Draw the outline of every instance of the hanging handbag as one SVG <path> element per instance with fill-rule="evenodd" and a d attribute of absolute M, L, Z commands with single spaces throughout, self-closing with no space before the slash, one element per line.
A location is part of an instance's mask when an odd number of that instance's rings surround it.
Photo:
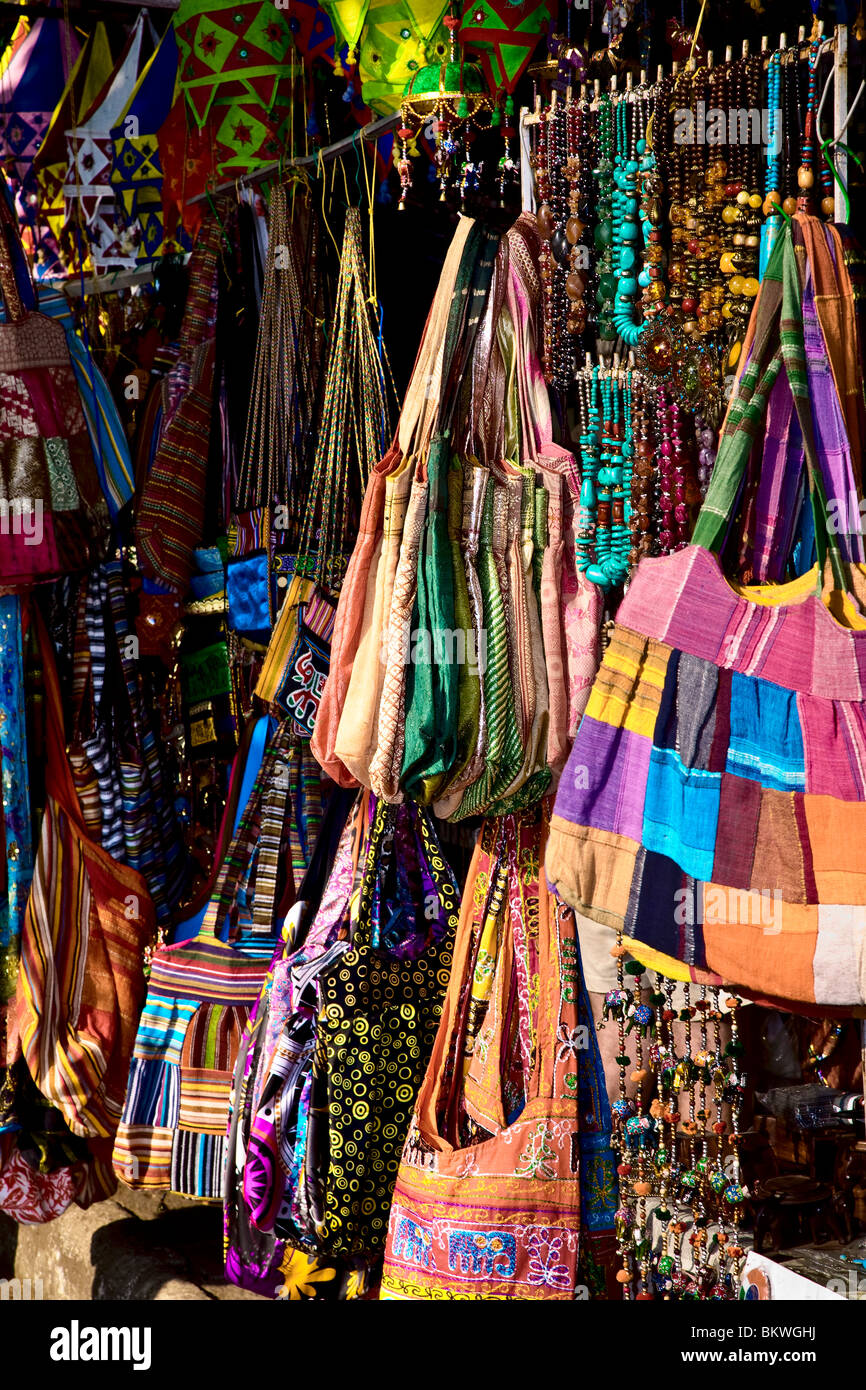
<path fill-rule="evenodd" d="M 283 965 L 291 984 L 292 1008 L 275 1043 L 254 1134 L 272 1153 L 284 1177 L 275 1189 L 256 1183 L 256 1225 L 272 1226 L 290 1245 L 332 1258 L 375 1257 L 383 1247 L 392 1185 L 415 1094 L 432 1043 L 448 969 L 458 892 L 423 811 L 368 802 L 365 794 L 349 840 L 340 848 L 322 905 L 306 941 Z M 359 862 L 363 869 L 359 893 L 354 892 Z"/>
<path fill-rule="evenodd" d="M 323 896 L 351 807 L 350 792 L 341 789 L 329 798 L 313 855 L 283 929 L 281 942 L 241 1042 L 235 1069 L 228 1129 L 224 1217 L 226 1279 L 241 1287 L 273 1299 L 284 1286 L 290 1263 L 294 1287 L 334 1297 L 340 1284 L 333 1264 L 334 1277 L 309 1278 L 322 1263 L 287 1248 L 270 1225 L 261 1221 L 261 1212 L 271 1207 L 273 1189 L 285 1179 L 273 1153 L 275 1112 L 271 1098 L 264 1094 L 275 1033 L 279 1033 L 291 1004 L 290 984 L 282 962 L 303 941 Z M 259 1133 L 253 1136 L 253 1120 L 259 1120 Z M 304 1278 L 299 1277 L 305 1258 L 308 1266 Z"/>
<path fill-rule="evenodd" d="M 397 653 L 389 668 L 392 605 L 415 576 L 403 547 L 417 529 L 419 508 L 427 503 L 422 484 L 415 484 L 415 452 L 425 452 L 435 403 L 432 394 L 441 325 L 445 320 L 457 260 L 452 256 L 446 263 L 425 328 L 399 420 L 397 436 L 381 461 L 374 466 L 363 500 L 358 537 L 349 560 L 334 623 L 328 677 L 319 706 L 311 747 L 323 770 L 340 785 L 373 785 L 369 768 L 377 750 L 380 712 L 387 687 L 386 710 L 395 708 L 397 682 L 406 676 L 402 653 Z"/>
<path fill-rule="evenodd" d="M 283 764 L 291 733 L 284 724 L 273 734 L 248 803 L 219 872 L 198 935 L 177 945 L 160 947 L 153 956 L 148 992 L 138 1031 L 122 1118 L 114 1148 L 114 1171 L 131 1186 L 166 1189 L 201 1198 L 221 1197 L 230 1091 L 240 1041 L 267 974 L 274 947 L 272 931 L 273 891 L 256 893 L 253 932 L 245 949 L 220 941 L 218 933 L 229 914 L 236 914 L 241 881 L 261 831 L 263 803 Z"/>
<path fill-rule="evenodd" d="M 851 593 L 847 560 L 856 541 L 827 526 L 827 478 L 845 473 L 844 454 L 828 459 L 827 442 L 840 427 L 841 411 L 831 375 L 819 372 L 824 350 L 804 336 L 802 300 L 811 262 L 801 251 L 803 277 L 798 272 L 795 229 L 815 223 L 800 218 L 776 241 L 753 314 L 744 367 L 726 417 L 711 484 L 690 546 L 663 558 L 644 560 L 624 600 L 559 790 L 546 862 L 549 880 L 564 899 L 584 914 L 615 929 L 638 958 L 690 978 L 733 984 L 748 994 L 803 1005 L 857 1007 L 866 1003 L 866 890 L 860 845 L 866 788 L 860 769 L 864 739 L 862 672 L 866 669 L 866 620 Z M 743 587 L 727 582 L 718 559 L 735 514 L 741 485 L 771 394 L 786 379 L 802 434 L 818 565 L 789 584 Z"/>
<path fill-rule="evenodd" d="M 108 508 L 100 486 L 65 331 L 61 324 L 33 310 L 33 286 L 15 279 L 23 261 L 17 224 L 4 195 L 0 200 L 0 287 L 5 307 L 5 321 L 0 326 L 0 371 L 3 383 L 0 404 L 0 494 L 3 500 L 2 544 L 0 548 L 0 584 L 28 584 L 85 568 L 103 552 L 111 529 Z"/>
<path fill-rule="evenodd" d="M 46 806 L 23 929 L 15 1017 L 20 1044 L 29 1071 L 42 1094 L 58 1106 L 73 1133 L 95 1138 L 112 1138 L 120 1118 L 128 1066 L 144 992 L 143 958 L 155 930 L 154 910 L 142 876 L 116 861 L 88 836 L 67 760 L 59 689 L 53 650 L 36 606 L 31 609 L 43 664 L 46 718 Z"/>
<path fill-rule="evenodd" d="M 452 301 L 450 291 L 454 289 L 468 239 L 474 224 L 471 219 L 461 219 L 447 254 L 434 307 L 427 331 L 432 334 L 429 361 L 418 383 L 425 399 L 413 438 L 416 466 L 408 503 L 387 626 L 387 650 L 378 721 L 376 751 L 370 765 L 370 785 L 377 796 L 397 803 L 403 794 L 400 786 L 406 740 L 408 674 L 412 666 L 419 624 L 416 603 L 428 500 L 427 456 L 445 376 L 446 327 Z M 429 677 L 429 666 L 422 676 L 422 681 Z"/>
<path fill-rule="evenodd" d="M 544 824 L 529 816 L 486 821 L 474 854 L 464 892 L 451 977 L 431 1058 L 418 1096 L 397 1179 L 390 1216 L 381 1297 L 406 1300 L 504 1298 L 574 1300 L 578 1290 L 581 1222 L 579 1105 L 581 1053 L 590 1046 L 579 1012 L 580 973 L 573 916 L 539 886 L 544 842 Z M 607 1145 L 586 1146 L 586 1182 L 601 1191 L 595 1235 L 612 1226 L 615 1183 L 608 1133 Z"/>

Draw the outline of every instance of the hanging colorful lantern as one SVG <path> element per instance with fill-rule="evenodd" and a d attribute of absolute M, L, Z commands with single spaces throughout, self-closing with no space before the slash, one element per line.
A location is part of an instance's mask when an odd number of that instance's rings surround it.
<path fill-rule="evenodd" d="M 434 141 L 434 161 L 438 170 L 442 201 L 446 198 L 462 139 L 464 147 L 464 194 L 470 173 L 469 144 L 481 117 L 495 110 L 495 103 L 488 90 L 480 66 L 471 62 L 462 62 L 458 59 L 457 44 L 458 18 L 449 15 L 444 22 L 450 34 L 450 53 L 447 61 L 425 66 L 410 78 L 406 85 L 401 108 L 403 124 L 397 133 L 402 143 L 402 152 L 397 166 L 401 181 L 400 209 L 405 208 L 407 195 L 412 182 L 408 143 L 417 134 L 410 122 L 429 127 L 432 122 Z"/>
<path fill-rule="evenodd" d="M 135 251 L 137 261 L 149 260 L 177 247 L 174 239 L 165 242 L 162 196 L 163 174 L 158 138 L 158 133 L 169 113 L 176 80 L 178 51 L 173 27 L 169 26 L 157 49 L 145 67 L 118 124 L 112 128 L 113 158 L 110 178 L 112 187 L 121 202 L 126 222 L 140 229 Z"/>
<path fill-rule="evenodd" d="M 129 104 L 141 73 L 146 33 L 146 12 L 142 11 L 129 36 L 107 86 L 81 120 L 66 131 L 68 162 L 63 191 L 67 206 L 64 236 L 73 263 L 83 264 L 89 260 L 96 272 L 133 268 L 136 263 L 137 226 L 128 224 L 124 216 L 122 200 L 117 199 L 111 178 L 114 149 L 112 131 Z"/>
<path fill-rule="evenodd" d="M 551 0 L 521 0 L 516 5 L 506 0 L 464 0 L 460 30 L 460 39 L 464 46 L 477 50 L 491 90 L 503 91 L 512 96 L 538 45 L 540 37 L 552 26 L 555 19 L 555 6 Z"/>
<path fill-rule="evenodd" d="M 54 257 L 56 250 L 44 246 L 37 227 L 38 186 L 33 169 L 33 161 L 48 129 L 53 111 L 63 92 L 80 50 L 80 43 L 72 28 L 64 19 L 38 19 L 28 33 L 26 20 L 21 20 L 4 57 L 0 91 L 0 135 L 5 153 L 4 166 L 14 193 L 25 244 L 31 254 L 39 250 Z"/>
<path fill-rule="evenodd" d="M 365 27 L 361 38 L 358 62 L 362 100 L 375 112 L 386 116 L 399 109 L 406 84 L 416 79 L 428 64 L 442 64 L 449 56 L 449 35 L 442 21 L 447 6 L 438 0 L 370 0 Z"/>
<path fill-rule="evenodd" d="M 294 78 L 298 70 L 288 13 L 263 0 L 184 0 L 173 19 L 179 55 L 178 72 L 179 87 L 199 132 L 207 128 L 214 143 L 214 165 L 218 171 L 241 173 L 278 159 L 284 147 L 290 121 Z"/>
<path fill-rule="evenodd" d="M 66 217 L 64 186 L 69 161 L 66 133 L 105 94 L 112 75 L 113 63 L 105 25 L 100 22 L 93 29 L 80 53 L 61 97 L 50 120 L 46 134 L 33 160 L 32 171 L 37 187 L 38 202 L 36 215 L 39 232 L 45 228 L 52 245 L 59 246 Z"/>

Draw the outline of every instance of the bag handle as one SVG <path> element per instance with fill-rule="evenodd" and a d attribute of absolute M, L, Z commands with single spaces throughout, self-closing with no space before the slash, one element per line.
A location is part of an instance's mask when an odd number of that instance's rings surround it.
<path fill-rule="evenodd" d="M 7 323 L 19 322 L 37 307 L 36 294 L 30 270 L 22 246 L 18 221 L 10 204 L 10 193 L 4 177 L 0 197 L 0 292 L 4 301 Z"/>
<path fill-rule="evenodd" d="M 406 397 L 398 433 L 401 449 L 404 455 L 422 455 L 429 445 L 438 408 L 442 383 L 446 330 L 458 272 L 467 240 L 475 225 L 474 219 L 461 217 L 447 252 L 425 334 L 424 353 L 419 355 Z"/>
<path fill-rule="evenodd" d="M 45 787 L 47 795 L 54 799 L 75 826 L 83 838 L 90 842 L 90 838 L 68 760 L 61 695 L 54 647 L 37 602 L 31 599 L 22 609 L 22 617 L 32 623 L 42 664 L 44 695 L 46 752 L 45 769 Z"/>
<path fill-rule="evenodd" d="M 828 555 L 836 584 L 845 589 L 844 569 L 840 549 L 828 526 L 826 498 L 814 436 L 806 376 L 799 283 L 791 229 L 786 227 L 776 240 L 759 292 L 750 360 L 743 369 L 725 419 L 721 441 L 707 495 L 696 524 L 692 543 L 719 554 L 732 524 L 751 449 L 765 415 L 771 391 L 782 369 L 786 370 L 803 435 L 818 559 L 818 584 L 819 592 Z"/>
<path fill-rule="evenodd" d="M 249 858 L 255 847 L 260 828 L 261 809 L 265 797 L 293 739 L 291 720 L 286 719 L 278 725 L 272 736 L 261 763 L 250 796 L 230 845 L 220 866 L 198 935 L 199 939 L 212 940 L 218 939 L 218 930 L 234 906 L 241 879 Z"/>
<path fill-rule="evenodd" d="M 479 925 L 479 909 L 473 889 L 482 873 L 487 875 L 489 888 L 481 910 L 482 917 L 491 910 L 502 913 L 503 929 L 494 989 L 499 995 L 488 1007 L 497 1007 L 502 1021 L 513 976 L 514 939 L 508 900 L 510 883 L 498 888 L 504 857 L 506 878 L 521 880 L 521 890 L 538 893 L 537 969 L 538 979 L 537 1003 L 534 1012 L 534 1054 L 532 1066 L 526 1078 L 526 1103 L 552 1093 L 560 987 L 558 954 L 551 926 L 550 903 L 544 882 L 543 867 L 548 825 L 547 809 L 544 805 L 540 823 L 529 813 L 486 823 L 479 832 L 462 900 L 451 974 L 432 1054 L 416 1104 L 416 1121 L 423 1140 L 443 1153 L 453 1153 L 456 1147 L 442 1131 L 453 1133 L 455 1095 L 450 1096 L 444 1123 L 439 1121 L 444 1082 L 449 1071 L 449 1058 L 454 1062 L 453 1084 L 459 1087 L 462 1068 L 466 1013 L 464 988 L 477 944 L 476 931 Z M 506 1119 L 502 1102 L 500 1065 L 496 1086 L 467 1086 L 467 1097 L 474 1105 L 482 1101 L 490 1118 L 503 1125 Z M 538 863 L 538 874 L 526 880 L 526 864 L 530 858 Z M 501 1039 L 494 1038 L 494 1049 L 499 1053 Z M 496 837 L 488 850 L 484 842 L 492 836 Z M 490 1116 L 491 1102 L 498 1113 Z"/>

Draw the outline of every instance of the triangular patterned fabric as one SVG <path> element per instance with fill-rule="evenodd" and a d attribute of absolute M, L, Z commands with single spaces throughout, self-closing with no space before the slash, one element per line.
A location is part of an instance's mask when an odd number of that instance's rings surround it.
<path fill-rule="evenodd" d="M 173 27 L 169 26 L 159 46 L 144 68 L 120 121 L 111 130 L 113 157 L 110 177 L 113 189 L 119 197 L 127 223 L 136 230 L 135 256 L 138 261 L 153 258 L 177 247 L 173 238 L 166 245 L 162 198 L 163 174 L 158 134 L 170 111 L 177 77 L 178 51 Z"/>
<path fill-rule="evenodd" d="M 7 154 L 5 164 L 16 198 L 16 209 L 29 252 L 41 251 L 43 259 L 50 263 L 56 259 L 58 248 L 44 237 L 32 198 L 39 190 L 33 167 L 33 160 L 47 132 L 52 114 L 80 51 L 80 43 L 72 27 L 65 19 L 38 19 L 29 32 L 23 19 L 4 56 L 0 92 L 0 140 Z"/>
<path fill-rule="evenodd" d="M 243 100 L 253 92 L 262 109 L 258 119 L 269 116 L 285 87 L 291 97 L 291 68 L 294 51 L 288 13 L 266 0 L 183 0 L 174 20 L 179 56 L 179 83 L 200 129 L 205 125 L 212 105 L 218 97 L 227 105 L 238 92 Z"/>
<path fill-rule="evenodd" d="M 335 62 L 335 35 L 333 25 L 329 16 L 317 0 L 292 0 L 289 18 L 289 24 L 297 50 L 305 64 L 310 68 L 316 59 L 322 59 L 333 66 Z"/>
<path fill-rule="evenodd" d="M 464 0 L 460 31 L 460 38 L 464 44 L 478 51 L 491 90 L 513 93 L 538 44 L 541 34 L 548 30 L 555 17 L 555 7 L 552 0 L 521 0 L 517 5 L 505 0 Z"/>
<path fill-rule="evenodd" d="M 110 82 L 90 109 L 66 131 L 68 162 L 64 185 L 67 215 L 64 233 L 72 263 L 88 259 L 96 272 L 134 268 L 136 260 L 132 229 L 126 225 L 121 201 L 117 199 L 110 179 L 114 152 L 111 129 L 123 116 L 138 82 L 148 39 L 146 10 L 141 12 L 112 73 Z"/>
<path fill-rule="evenodd" d="M 63 192 L 68 163 L 66 132 L 89 111 L 106 91 L 112 75 L 113 63 L 105 25 L 100 21 L 91 33 L 80 53 L 61 97 L 50 120 L 47 132 L 34 158 L 33 171 L 38 187 L 40 203 L 39 212 L 41 221 L 48 225 L 53 238 L 59 243 L 66 216 L 66 206 Z"/>
<path fill-rule="evenodd" d="M 366 24 L 360 41 L 359 71 L 364 102 L 379 114 L 390 114 L 398 109 L 407 83 L 414 73 L 425 66 L 446 61 L 449 50 L 448 34 L 442 22 L 447 6 L 442 0 L 369 0 Z"/>

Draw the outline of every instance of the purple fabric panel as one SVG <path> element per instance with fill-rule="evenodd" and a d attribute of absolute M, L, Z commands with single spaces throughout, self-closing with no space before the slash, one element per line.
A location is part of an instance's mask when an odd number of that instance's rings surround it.
<path fill-rule="evenodd" d="M 860 703 L 820 699 L 801 695 L 797 700 L 804 743 L 806 782 L 805 790 L 810 793 L 829 795 L 842 800 L 859 801 L 866 798 L 866 712 Z"/>
<path fill-rule="evenodd" d="M 840 627 L 820 600 L 816 600 L 809 605 L 814 611 L 813 646 L 813 678 L 811 684 L 811 694 L 828 698 L 857 701 L 862 700 L 866 686 L 861 679 L 858 664 L 862 668 L 866 659 L 866 631 L 852 632 Z M 809 687 L 795 686 L 800 689 Z"/>
<path fill-rule="evenodd" d="M 558 788 L 555 814 L 574 824 L 589 826 L 621 834 L 639 842 L 642 830 L 645 792 L 649 768 L 651 745 L 650 740 L 633 732 L 604 723 L 584 715 L 572 752 Z"/>
<path fill-rule="evenodd" d="M 846 501 L 857 492 L 847 432 L 817 312 L 813 278 L 810 265 L 807 270 L 803 304 L 804 339 L 809 390 L 817 453 L 822 470 L 827 497 Z M 843 557 L 849 560 L 862 560 L 864 556 L 863 537 L 858 528 L 853 534 L 841 533 L 838 538 Z"/>
<path fill-rule="evenodd" d="M 780 582 L 784 577 L 787 558 L 791 550 L 794 527 L 797 519 L 795 506 L 804 462 L 802 439 L 787 376 L 781 372 L 773 386 L 768 404 L 766 432 L 756 506 L 755 525 L 752 565 L 755 582 Z"/>

